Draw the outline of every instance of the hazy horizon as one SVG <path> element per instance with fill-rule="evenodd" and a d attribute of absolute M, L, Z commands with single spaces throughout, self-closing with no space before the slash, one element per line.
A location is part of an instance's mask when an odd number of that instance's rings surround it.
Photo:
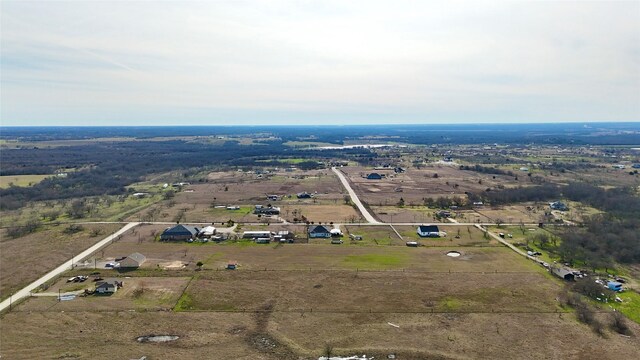
<path fill-rule="evenodd" d="M 250 2 L 10 1 L 1 2 L 1 126 L 196 126 L 464 124 L 640 122 L 640 2 L 539 2 L 535 1 L 429 2 Z"/>

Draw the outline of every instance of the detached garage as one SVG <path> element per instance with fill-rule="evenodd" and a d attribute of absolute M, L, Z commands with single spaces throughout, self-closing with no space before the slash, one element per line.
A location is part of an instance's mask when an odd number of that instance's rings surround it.
<path fill-rule="evenodd" d="M 137 268 L 141 266 L 146 260 L 146 258 L 143 254 L 139 253 L 136 252 L 131 254 L 123 259 L 119 262 L 120 266 L 118 267 L 123 268 Z"/>

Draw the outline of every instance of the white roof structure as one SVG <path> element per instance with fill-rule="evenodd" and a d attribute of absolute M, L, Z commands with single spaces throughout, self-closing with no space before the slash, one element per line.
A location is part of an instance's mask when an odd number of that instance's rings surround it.
<path fill-rule="evenodd" d="M 202 235 L 214 235 L 216 231 L 216 228 L 213 226 L 208 226 L 204 228 L 200 231 L 201 236 Z"/>

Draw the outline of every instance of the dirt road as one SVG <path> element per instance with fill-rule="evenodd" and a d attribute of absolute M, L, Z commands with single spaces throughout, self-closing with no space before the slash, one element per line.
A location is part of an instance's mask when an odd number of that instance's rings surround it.
<path fill-rule="evenodd" d="M 353 202 L 358 208 L 361 213 L 367 222 L 373 224 L 379 224 L 380 222 L 375 219 L 368 211 L 364 206 L 353 189 L 351 187 L 348 181 L 342 172 L 336 168 L 332 166 L 332 171 L 337 175 L 344 187 L 348 192 Z"/>

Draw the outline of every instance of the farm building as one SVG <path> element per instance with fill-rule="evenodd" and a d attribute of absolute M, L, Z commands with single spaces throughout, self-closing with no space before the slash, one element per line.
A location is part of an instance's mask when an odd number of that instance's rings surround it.
<path fill-rule="evenodd" d="M 106 279 L 108 280 L 101 281 L 96 283 L 96 285 L 95 292 L 99 294 L 112 294 L 116 292 L 117 290 L 123 286 L 123 282 L 115 279 Z"/>
<path fill-rule="evenodd" d="M 271 238 L 272 234 L 270 231 L 247 231 L 243 232 L 242 238 L 249 239 L 267 238 Z"/>
<path fill-rule="evenodd" d="M 440 233 L 439 228 L 435 225 L 420 225 L 417 230 L 417 234 L 421 237 L 440 237 Z"/>
<path fill-rule="evenodd" d="M 332 237 L 342 237 L 343 235 L 342 231 L 340 229 L 336 228 L 332 229 L 330 231 Z"/>
<path fill-rule="evenodd" d="M 208 226 L 202 229 L 201 229 L 198 235 L 198 236 L 203 237 L 210 237 L 216 234 L 216 228 L 213 226 Z"/>
<path fill-rule="evenodd" d="M 311 226 L 308 231 L 308 233 L 310 238 L 330 238 L 331 236 L 331 232 L 327 227 L 320 225 L 316 225 L 318 226 Z"/>
<path fill-rule="evenodd" d="M 280 208 L 278 207 L 268 206 L 256 205 L 254 210 L 254 214 L 265 215 L 279 215 L 280 213 Z"/>
<path fill-rule="evenodd" d="M 384 177 L 380 174 L 378 173 L 369 173 L 366 178 L 370 180 L 380 180 Z"/>
<path fill-rule="evenodd" d="M 120 268 L 137 268 L 141 266 L 146 260 L 146 257 L 142 254 L 137 252 L 131 254 L 123 259 L 119 262 L 120 266 Z"/>
<path fill-rule="evenodd" d="M 568 211 L 569 209 L 567 205 L 562 202 L 558 201 L 554 202 L 551 202 L 549 205 L 552 210 L 564 211 Z"/>
<path fill-rule="evenodd" d="M 607 284 L 608 289 L 612 290 L 617 292 L 622 291 L 622 285 L 620 282 L 612 281 L 608 281 Z"/>
<path fill-rule="evenodd" d="M 575 277 L 572 271 L 566 268 L 562 267 L 552 267 L 551 270 L 552 274 L 553 274 L 565 280 L 570 281 L 574 281 Z"/>
<path fill-rule="evenodd" d="M 160 239 L 164 241 L 184 241 L 195 238 L 199 232 L 199 228 L 195 227 L 179 224 L 173 227 L 168 228 L 161 234 Z"/>

